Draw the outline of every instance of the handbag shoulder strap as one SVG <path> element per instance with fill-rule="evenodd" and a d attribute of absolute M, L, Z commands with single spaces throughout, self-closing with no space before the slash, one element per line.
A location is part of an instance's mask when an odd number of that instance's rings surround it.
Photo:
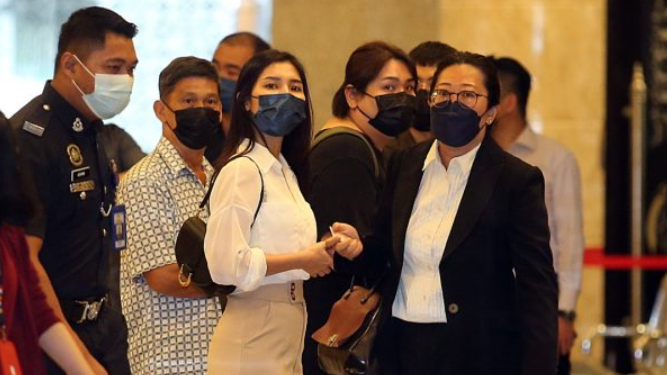
<path fill-rule="evenodd" d="M 256 208 L 251 226 L 254 225 L 259 212 L 260 208 L 265 197 L 264 179 L 259 166 L 250 156 L 246 155 L 239 155 L 230 159 L 225 165 L 227 165 L 232 161 L 241 157 L 249 159 L 256 167 L 260 178 L 261 186 L 260 197 L 257 208 Z M 201 210 L 206 206 L 207 206 L 216 180 L 218 176 L 219 172 L 218 170 L 212 177 L 207 191 L 202 201 L 199 206 L 199 210 Z"/>
<path fill-rule="evenodd" d="M 374 175 L 376 179 L 380 177 L 380 164 L 375 153 L 374 148 L 366 137 L 360 132 L 344 126 L 338 126 L 332 128 L 326 129 L 321 131 L 316 135 L 311 144 L 311 151 L 323 141 L 328 138 L 341 134 L 347 134 L 355 136 L 361 139 L 365 143 L 369 150 L 373 161 L 374 169 Z"/>

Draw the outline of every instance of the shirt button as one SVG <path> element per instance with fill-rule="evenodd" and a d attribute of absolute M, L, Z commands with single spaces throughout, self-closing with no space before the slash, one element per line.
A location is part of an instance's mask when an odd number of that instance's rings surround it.
<path fill-rule="evenodd" d="M 86 192 L 81 192 L 80 195 L 79 194 L 81 200 L 85 200 L 87 196 Z"/>
<path fill-rule="evenodd" d="M 448 309 L 449 313 L 453 314 L 457 314 L 459 312 L 459 308 L 458 304 L 454 303 L 452 303 L 448 305 Z"/>
<path fill-rule="evenodd" d="M 106 237 L 107 236 L 107 232 L 106 229 L 102 229 L 102 233 L 103 237 Z"/>

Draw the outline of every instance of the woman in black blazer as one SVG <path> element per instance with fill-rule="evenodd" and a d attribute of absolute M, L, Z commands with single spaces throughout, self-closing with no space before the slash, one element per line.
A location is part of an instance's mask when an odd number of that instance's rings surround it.
<path fill-rule="evenodd" d="M 375 233 L 364 240 L 364 264 L 379 264 L 378 258 L 388 258 L 391 268 L 383 286 L 383 305 L 386 319 L 377 336 L 377 353 L 382 374 L 509 375 L 555 375 L 557 334 L 557 287 L 549 244 L 549 233 L 544 202 L 544 181 L 539 170 L 502 151 L 487 133 L 495 117 L 500 91 L 495 67 L 487 57 L 467 52 L 457 52 L 441 63 L 435 74 L 431 89 L 431 125 L 437 140 L 398 152 L 390 163 L 387 185 L 378 216 Z"/>

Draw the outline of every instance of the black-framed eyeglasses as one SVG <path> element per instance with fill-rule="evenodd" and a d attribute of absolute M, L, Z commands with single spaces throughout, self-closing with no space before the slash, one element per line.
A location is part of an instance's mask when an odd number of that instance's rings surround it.
<path fill-rule="evenodd" d="M 474 108 L 476 104 L 479 97 L 483 97 L 488 98 L 488 95 L 479 94 L 472 91 L 461 91 L 457 93 L 450 92 L 445 90 L 435 90 L 431 93 L 430 100 L 434 107 L 439 107 L 449 102 L 452 96 L 456 96 L 458 102 L 470 108 Z"/>

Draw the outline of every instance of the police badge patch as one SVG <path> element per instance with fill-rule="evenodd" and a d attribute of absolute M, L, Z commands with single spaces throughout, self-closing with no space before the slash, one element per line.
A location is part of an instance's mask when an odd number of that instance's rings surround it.
<path fill-rule="evenodd" d="M 69 159 L 72 165 L 76 167 L 80 167 L 83 163 L 83 158 L 80 150 L 78 146 L 74 144 L 69 144 L 66 150 L 69 157 Z"/>

